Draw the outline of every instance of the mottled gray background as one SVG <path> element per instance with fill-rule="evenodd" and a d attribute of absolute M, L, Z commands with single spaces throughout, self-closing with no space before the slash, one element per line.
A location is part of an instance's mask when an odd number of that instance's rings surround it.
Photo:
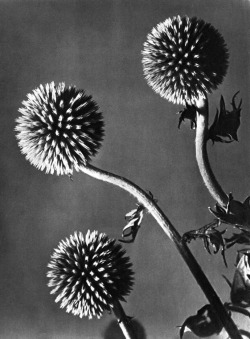
<path fill-rule="evenodd" d="M 213 95 L 209 96 L 212 118 L 219 103 L 220 94 L 224 95 L 228 108 L 233 95 L 238 89 L 243 100 L 242 123 L 239 134 L 240 143 L 209 145 L 212 166 L 226 192 L 232 191 L 237 199 L 242 200 L 250 193 L 250 155 L 249 148 L 250 136 L 249 99 L 250 3 L 246 0 L 231 0 L 121 1 L 115 0 L 95 1 L 35 1 L 0 1 L 0 109 L 0 155 L 1 209 L 0 244 L 0 338 L 8 339 L 23 338 L 31 339 L 104 338 L 105 330 L 113 319 L 112 315 L 105 314 L 101 320 L 80 319 L 60 309 L 50 294 L 47 286 L 46 267 L 53 249 L 59 241 L 77 230 L 97 229 L 119 239 L 124 222 L 124 215 L 135 206 L 135 200 L 125 192 L 81 174 L 75 174 L 73 183 L 68 177 L 58 177 L 42 173 L 29 164 L 21 154 L 16 143 L 14 130 L 17 111 L 27 93 L 40 84 L 63 81 L 84 89 L 95 98 L 104 114 L 106 127 L 106 135 L 101 150 L 92 164 L 127 177 L 141 186 L 153 192 L 163 210 L 181 233 L 214 220 L 206 207 L 214 205 L 200 178 L 195 161 L 194 148 L 194 131 L 190 131 L 188 123 L 177 130 L 178 117 L 176 113 L 181 107 L 167 102 L 149 88 L 143 77 L 141 62 L 141 50 L 147 34 L 157 23 L 177 14 L 199 17 L 213 24 L 223 35 L 230 51 L 230 66 L 224 82 Z M 135 288 L 124 307 L 127 313 L 136 317 L 144 327 L 148 338 L 177 338 L 179 325 L 206 302 L 204 297 L 173 245 L 165 236 L 151 216 L 146 216 L 136 242 L 125 246 L 133 262 L 136 273 Z M 204 252 L 201 241 L 190 246 L 223 299 L 228 300 L 228 288 L 221 276 L 222 272 L 232 278 L 235 257 L 234 250 L 227 254 L 229 269 L 225 269 L 220 255 L 212 256 Z M 118 338 L 118 333 L 114 332 L 113 338 Z"/>

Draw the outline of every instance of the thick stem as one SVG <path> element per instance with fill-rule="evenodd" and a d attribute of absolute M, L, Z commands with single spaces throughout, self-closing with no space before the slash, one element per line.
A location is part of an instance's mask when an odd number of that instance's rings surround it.
<path fill-rule="evenodd" d="M 88 165 L 80 167 L 81 171 L 99 180 L 101 180 L 119 187 L 127 191 L 137 199 L 139 203 L 143 204 L 145 207 L 161 227 L 166 234 L 175 244 L 179 252 L 189 268 L 197 282 L 201 288 L 229 335 L 230 339 L 242 339 L 237 327 L 231 318 L 220 299 L 213 288 L 196 260 L 185 243 L 182 240 L 181 236 L 161 210 L 150 195 L 145 192 L 139 187 L 127 179 L 117 175 L 98 169 L 93 166 L 88 164 Z"/>
<path fill-rule="evenodd" d="M 115 315 L 117 319 L 119 325 L 126 339 L 137 339 L 137 337 L 135 333 L 131 322 L 126 315 L 119 301 L 118 300 L 114 300 L 113 303 L 113 312 Z"/>
<path fill-rule="evenodd" d="M 228 197 L 221 187 L 216 179 L 209 162 L 207 151 L 207 147 L 208 121 L 208 102 L 207 98 L 203 99 L 201 98 L 196 104 L 198 111 L 197 115 L 196 138 L 195 142 L 196 150 L 196 157 L 199 169 L 204 182 L 207 188 L 212 196 L 220 205 L 225 207 L 228 202 Z"/>

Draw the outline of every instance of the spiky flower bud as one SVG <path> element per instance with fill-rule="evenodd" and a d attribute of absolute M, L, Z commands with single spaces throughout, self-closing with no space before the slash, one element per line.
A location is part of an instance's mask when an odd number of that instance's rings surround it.
<path fill-rule="evenodd" d="M 197 98 L 216 88 L 222 81 L 226 73 L 228 65 L 228 52 L 223 38 L 217 30 L 212 25 L 194 17 L 192 18 L 176 16 L 178 17 L 169 18 L 163 22 L 158 24 L 147 37 L 147 41 L 144 44 L 142 63 L 145 77 L 149 85 L 159 94 L 164 98 L 174 103 L 181 104 L 194 104 Z"/>
<path fill-rule="evenodd" d="M 56 302 L 61 302 L 61 308 L 66 308 L 66 312 L 70 312 L 81 317 L 86 316 L 90 319 L 94 316 L 100 318 L 105 310 L 112 310 L 114 300 L 124 300 L 124 296 L 128 295 L 132 289 L 133 281 L 133 272 L 131 268 L 131 264 L 120 244 L 116 244 L 114 239 L 109 239 L 106 234 L 95 231 L 92 232 L 88 231 L 85 238 L 81 232 L 76 232 L 67 239 L 60 242 L 58 247 L 51 256 L 51 260 L 48 266 L 51 270 L 46 274 L 49 279 L 48 286 L 53 288 L 51 294 L 57 293 Z"/>
<path fill-rule="evenodd" d="M 22 102 L 23 107 L 18 110 L 22 114 L 17 120 L 17 126 L 16 127 L 18 143 L 22 152 L 31 163 L 40 170 L 44 170 L 48 173 L 66 174 L 71 175 L 74 169 L 78 170 L 80 165 L 85 165 L 90 158 L 97 153 L 104 135 L 102 115 L 98 110 L 97 104 L 93 101 L 91 96 L 85 94 L 84 90 L 79 90 L 72 86 L 66 87 L 64 83 L 60 83 L 56 86 L 53 82 L 37 88 L 31 93 L 27 95 L 28 100 Z"/>

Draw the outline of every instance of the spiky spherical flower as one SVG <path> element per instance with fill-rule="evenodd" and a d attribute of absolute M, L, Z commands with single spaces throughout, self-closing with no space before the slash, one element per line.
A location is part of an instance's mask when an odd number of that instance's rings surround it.
<path fill-rule="evenodd" d="M 93 100 L 91 96 L 85 94 L 84 90 L 79 90 L 72 86 L 66 87 L 64 83 L 60 83 L 56 86 L 54 82 L 40 86 L 27 95 L 28 100 L 22 102 L 23 107 L 18 110 L 22 114 L 17 120 L 17 124 L 16 129 L 18 142 L 22 152 L 31 163 L 40 170 L 44 170 L 48 173 L 66 174 L 71 175 L 74 169 L 78 170 L 80 165 L 85 165 L 90 158 L 97 153 L 104 135 L 102 115 L 98 110 L 98 106 Z"/>
<path fill-rule="evenodd" d="M 67 239 L 60 242 L 58 247 L 51 256 L 51 260 L 48 266 L 50 270 L 47 274 L 49 281 L 48 286 L 53 288 L 51 294 L 57 293 L 56 302 L 61 302 L 61 308 L 66 308 L 66 312 L 70 312 L 81 317 L 86 316 L 91 319 L 94 316 L 100 318 L 105 310 L 112 310 L 114 300 L 124 300 L 124 296 L 128 295 L 132 289 L 133 281 L 133 272 L 131 268 L 131 264 L 120 244 L 116 244 L 114 239 L 109 239 L 106 234 L 95 231 L 92 232 L 88 231 L 85 238 L 81 232 L 76 232 Z"/>
<path fill-rule="evenodd" d="M 147 41 L 144 43 L 143 56 L 142 60 L 145 78 L 150 86 L 159 94 L 164 98 L 174 103 L 181 104 L 194 104 L 197 98 L 216 88 L 222 81 L 226 73 L 228 65 L 228 51 L 223 38 L 219 32 L 210 24 L 196 18 L 181 17 L 177 17 L 169 18 L 163 22 L 158 24 L 147 37 Z"/>

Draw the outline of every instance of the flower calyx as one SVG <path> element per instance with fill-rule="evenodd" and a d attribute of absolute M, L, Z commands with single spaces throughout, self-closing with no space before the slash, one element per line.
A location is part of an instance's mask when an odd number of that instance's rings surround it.
<path fill-rule="evenodd" d="M 232 103 L 231 103 L 233 110 L 231 111 L 226 110 L 225 102 L 223 96 L 221 96 L 220 103 L 220 112 L 218 109 L 213 123 L 209 129 L 208 138 L 212 140 L 213 144 L 215 142 L 230 143 L 234 141 L 238 141 L 237 131 L 240 126 L 240 120 L 241 110 L 242 98 L 239 104 L 240 105 L 236 106 L 235 99 L 239 91 L 234 94 L 232 99 Z"/>

